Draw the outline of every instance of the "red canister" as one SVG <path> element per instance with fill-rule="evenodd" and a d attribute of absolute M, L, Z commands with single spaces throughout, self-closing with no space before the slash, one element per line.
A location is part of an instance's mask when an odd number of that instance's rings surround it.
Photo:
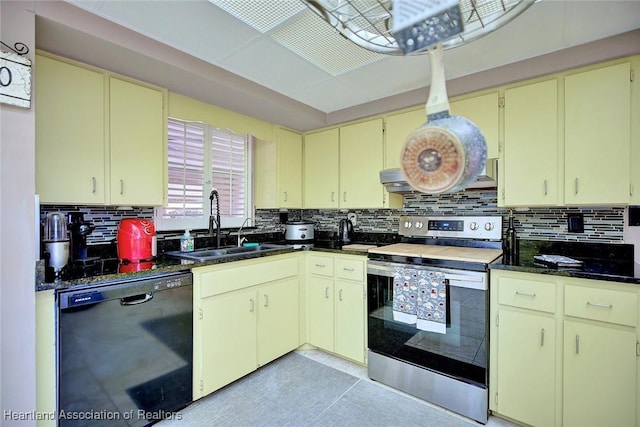
<path fill-rule="evenodd" d="M 155 226 L 152 220 L 136 218 L 121 219 L 117 234 L 117 243 L 118 257 L 121 262 L 132 262 L 151 261 L 156 255 L 156 235 Z"/>

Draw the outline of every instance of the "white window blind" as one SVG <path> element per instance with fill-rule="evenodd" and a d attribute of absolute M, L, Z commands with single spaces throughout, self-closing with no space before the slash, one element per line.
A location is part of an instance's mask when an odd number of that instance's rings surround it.
<path fill-rule="evenodd" d="M 253 205 L 251 184 L 253 137 L 239 134 L 226 130 L 214 128 L 205 123 L 197 122 L 188 122 L 180 119 L 168 118 L 168 201 L 166 206 L 156 209 L 155 220 L 158 230 L 207 229 L 211 210 L 210 193 L 215 188 L 219 195 L 221 227 L 236 227 L 241 225 L 245 218 L 254 216 L 249 214 Z M 215 205 L 213 209 L 215 216 Z"/>

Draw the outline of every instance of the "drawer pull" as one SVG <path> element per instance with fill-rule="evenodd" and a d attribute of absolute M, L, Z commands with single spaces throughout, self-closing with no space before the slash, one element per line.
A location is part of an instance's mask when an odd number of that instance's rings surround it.
<path fill-rule="evenodd" d="M 592 303 L 588 301 L 587 302 L 587 306 L 590 306 L 596 308 L 608 309 L 609 310 L 613 308 L 613 305 L 611 304 L 604 304 Z"/>
<path fill-rule="evenodd" d="M 517 291 L 515 291 L 515 295 L 519 296 L 523 296 L 532 298 L 536 297 L 536 294 L 534 293 L 528 293 Z"/>
<path fill-rule="evenodd" d="M 541 342 L 540 344 L 542 348 L 544 345 L 545 330 L 543 327 L 541 330 Z"/>
<path fill-rule="evenodd" d="M 339 301 L 343 301 L 342 295 L 343 291 L 341 288 L 339 291 Z"/>
<path fill-rule="evenodd" d="M 123 195 L 124 193 L 124 180 L 122 179 L 120 179 L 120 195 Z"/>
<path fill-rule="evenodd" d="M 325 290 L 325 298 L 328 299 L 329 299 L 329 287 L 326 287 Z"/>
<path fill-rule="evenodd" d="M 253 299 L 251 298 L 249 299 L 250 305 L 250 312 L 254 312 L 255 308 L 255 304 Z"/>
<path fill-rule="evenodd" d="M 268 307 L 269 302 L 268 301 L 268 295 L 265 294 L 264 297 L 264 307 Z"/>
<path fill-rule="evenodd" d="M 348 272 L 352 272 L 356 270 L 353 268 L 348 268 L 344 267 L 343 270 Z"/>
<path fill-rule="evenodd" d="M 547 196 L 548 194 L 548 186 L 546 178 L 544 181 L 544 196 Z"/>
<path fill-rule="evenodd" d="M 97 189 L 97 184 L 96 177 L 92 177 L 92 193 L 95 194 Z"/>
<path fill-rule="evenodd" d="M 331 192 L 331 202 L 335 202 L 335 192 Z"/>
<path fill-rule="evenodd" d="M 317 264 L 316 262 L 315 266 L 320 268 L 324 268 L 327 266 L 324 264 Z"/>
<path fill-rule="evenodd" d="M 579 354 L 580 350 L 580 342 L 579 335 L 576 335 L 575 342 L 575 348 L 576 354 Z"/>

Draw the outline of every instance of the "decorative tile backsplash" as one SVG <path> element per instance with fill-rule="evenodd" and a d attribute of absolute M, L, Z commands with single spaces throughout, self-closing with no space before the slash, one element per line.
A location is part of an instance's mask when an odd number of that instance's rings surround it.
<path fill-rule="evenodd" d="M 624 208 L 552 208 L 526 208 L 514 210 L 515 223 L 519 238 L 536 240 L 623 243 Z M 437 216 L 460 215 L 499 215 L 503 217 L 503 225 L 506 230 L 508 209 L 497 208 L 497 191 L 470 190 L 463 192 L 439 195 L 411 194 L 404 195 L 403 209 L 361 209 L 349 210 L 357 215 L 356 232 L 367 233 L 396 233 L 398 228 L 398 217 L 404 215 L 426 215 Z M 65 206 L 41 206 L 41 219 L 42 223 L 47 212 L 60 211 L 67 213 L 71 211 L 80 211 L 85 213 L 85 219 L 93 224 L 96 228 L 92 234 L 87 237 L 88 244 L 103 243 L 115 239 L 119 222 L 123 218 L 139 217 L 144 218 L 153 218 L 153 207 L 139 207 L 132 210 L 119 210 L 113 207 Z M 334 209 L 289 209 L 286 215 L 289 221 L 304 220 L 315 222 L 319 231 L 330 232 L 337 232 L 339 221 L 347 217 L 347 212 Z M 255 215 L 257 231 L 264 232 L 284 232 L 284 226 L 281 222 L 282 211 L 276 209 L 257 209 Z M 584 217 L 584 233 L 568 233 L 567 214 L 582 213 Z"/>

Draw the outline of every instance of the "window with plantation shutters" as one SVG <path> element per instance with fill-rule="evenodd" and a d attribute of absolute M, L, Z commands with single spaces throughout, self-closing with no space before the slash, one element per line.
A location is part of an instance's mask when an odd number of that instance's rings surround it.
<path fill-rule="evenodd" d="M 157 229 L 162 230 L 207 229 L 211 212 L 215 215 L 215 205 L 211 206 L 210 194 L 214 188 L 219 194 L 221 227 L 239 227 L 248 216 L 252 205 L 251 179 L 253 137 L 239 134 L 228 130 L 218 129 L 201 122 L 189 122 L 169 117 L 168 124 L 167 158 L 168 162 L 168 196 L 166 206 L 156 209 L 155 220 Z"/>

